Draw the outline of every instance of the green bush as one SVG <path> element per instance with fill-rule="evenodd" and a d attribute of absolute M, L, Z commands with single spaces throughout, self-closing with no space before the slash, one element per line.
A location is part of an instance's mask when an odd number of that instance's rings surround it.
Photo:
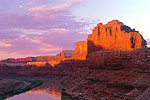
<path fill-rule="evenodd" d="M 66 83 L 65 82 L 61 82 L 61 86 L 64 87 L 66 87 Z"/>

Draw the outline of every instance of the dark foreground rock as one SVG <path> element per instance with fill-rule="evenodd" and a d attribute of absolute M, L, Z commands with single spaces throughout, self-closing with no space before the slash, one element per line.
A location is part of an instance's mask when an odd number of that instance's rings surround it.
<path fill-rule="evenodd" d="M 63 82 L 62 98 L 66 98 L 63 100 L 150 100 L 150 96 L 148 95 L 150 91 L 150 57 L 147 58 L 147 59 L 142 62 L 141 63 L 140 65 L 136 65 L 125 68 L 119 70 L 105 69 L 96 69 L 82 68 L 76 69 L 70 72 L 68 72 L 68 76 L 61 79 L 61 82 Z"/>

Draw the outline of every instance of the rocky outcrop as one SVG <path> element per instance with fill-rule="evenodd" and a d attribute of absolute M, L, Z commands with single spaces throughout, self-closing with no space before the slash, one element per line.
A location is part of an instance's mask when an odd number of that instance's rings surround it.
<path fill-rule="evenodd" d="M 46 62 L 29 62 L 25 65 L 32 66 L 36 66 L 41 67 L 46 65 Z"/>
<path fill-rule="evenodd" d="M 56 56 L 60 56 L 60 54 L 64 53 L 66 59 L 67 58 L 71 58 L 74 52 L 74 50 L 63 50 L 63 51 L 56 55 Z"/>
<path fill-rule="evenodd" d="M 53 67 L 58 64 L 62 61 L 67 60 L 65 59 L 70 59 L 70 57 L 72 57 L 74 50 L 63 50 L 62 52 L 55 56 L 39 56 L 35 57 L 19 58 L 17 59 L 11 58 L 4 60 L 3 59 L 0 63 L 10 66 L 26 66 L 24 65 L 33 66 L 39 66 L 37 67 L 46 66 L 51 66 Z"/>
<path fill-rule="evenodd" d="M 50 60 L 57 59 L 59 57 L 55 56 L 38 56 L 34 58 L 34 61 L 39 62 L 45 62 L 46 60 L 46 62 Z"/>
<path fill-rule="evenodd" d="M 97 24 L 97 25 L 93 30 L 92 34 L 88 35 L 87 41 L 85 42 L 76 42 L 75 45 L 75 51 L 73 55 L 73 58 L 76 59 L 86 59 L 87 55 L 93 52 L 96 52 L 102 50 L 107 51 L 105 50 L 114 51 L 129 51 L 134 50 L 139 48 L 143 48 L 146 47 L 146 42 L 140 33 L 134 29 L 132 29 L 129 27 L 125 25 L 121 22 L 117 20 L 113 20 L 104 25 L 101 23 Z"/>
<path fill-rule="evenodd" d="M 87 40 L 88 42 L 88 52 L 94 52 L 101 49 L 114 50 L 130 50 L 140 48 L 142 48 L 146 46 L 146 42 L 140 33 L 134 29 L 132 29 L 129 27 L 125 25 L 117 20 L 113 20 L 104 25 L 102 23 L 98 24 L 97 25 L 93 30 L 93 33 L 89 35 Z"/>
<path fill-rule="evenodd" d="M 13 58 L 9 58 L 1 61 L 1 62 L 6 63 L 21 63 L 34 62 L 43 62 L 51 60 L 58 58 L 57 56 L 36 56 L 38 57 L 33 57 L 19 58 L 15 59 Z"/>
<path fill-rule="evenodd" d="M 49 66 L 54 66 L 54 65 L 59 63 L 61 59 L 62 59 L 64 59 L 64 57 L 62 58 L 63 57 L 61 56 L 62 57 L 54 56 L 38 56 L 36 57 L 19 58 L 17 59 L 11 58 L 4 60 L 2 60 L 1 63 L 9 66 L 23 66 L 27 65 L 32 66 L 36 66 L 40 67 L 43 66 L 47 66 L 47 64 L 51 65 Z M 48 61 L 49 63 L 47 63 Z"/>
<path fill-rule="evenodd" d="M 51 60 L 47 62 L 29 62 L 25 65 L 32 66 L 43 67 L 47 66 L 56 67 L 54 66 L 58 64 L 62 61 L 59 59 L 54 59 L 56 60 Z"/>
<path fill-rule="evenodd" d="M 78 69 L 77 71 L 71 71 L 69 75 L 62 80 L 65 84 L 65 86 L 63 90 L 62 91 L 62 98 L 64 98 L 67 100 L 146 100 L 149 96 L 148 97 L 149 90 L 145 92 L 148 92 L 145 94 L 144 92 L 148 87 L 144 84 L 145 85 L 139 84 L 133 84 L 142 77 L 142 74 L 133 72 L 132 71 L 118 70 L 120 71 L 104 70 L 89 70 L 85 68 L 82 69 Z M 144 95 L 141 97 L 145 97 L 146 98 L 144 99 L 136 99 L 137 97 L 141 95 L 141 93 L 144 93 Z M 148 96 L 146 97 L 144 96 Z"/>
<path fill-rule="evenodd" d="M 54 67 L 59 64 L 62 60 L 63 59 L 52 59 L 54 60 L 49 60 L 48 63 L 50 65 L 53 67 Z"/>
<path fill-rule="evenodd" d="M 55 59 L 51 60 L 47 62 L 29 62 L 25 65 L 32 66 L 42 67 L 47 66 L 55 67 L 55 65 L 59 64 L 61 61 L 61 59 Z"/>
<path fill-rule="evenodd" d="M 107 66 L 107 69 L 112 69 L 117 70 L 123 67 L 124 66 L 130 66 L 130 64 L 138 65 L 142 64 L 143 61 L 148 57 L 148 53 L 147 50 L 149 49 L 145 49 L 141 48 L 142 49 L 138 49 L 130 51 L 111 51 L 113 50 L 107 51 L 109 50 L 105 51 L 107 50 L 104 51 L 100 50 L 102 51 L 93 52 L 88 54 L 86 59 L 89 64 L 89 68 L 95 68 L 93 67 L 99 68 L 104 67 L 106 68 Z"/>
<path fill-rule="evenodd" d="M 60 60 L 61 59 L 65 59 L 66 57 L 65 53 L 63 52 L 62 51 L 59 55 Z"/>
<path fill-rule="evenodd" d="M 75 52 L 73 53 L 73 57 L 71 58 L 76 59 L 86 59 L 87 53 L 87 46 L 88 48 L 87 42 L 81 41 L 80 42 L 76 42 L 75 45 Z"/>

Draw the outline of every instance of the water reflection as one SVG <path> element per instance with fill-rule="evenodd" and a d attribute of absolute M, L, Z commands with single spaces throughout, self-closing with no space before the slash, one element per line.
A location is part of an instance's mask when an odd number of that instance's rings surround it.
<path fill-rule="evenodd" d="M 59 83 L 49 80 L 42 80 L 44 81 L 43 85 L 42 85 L 39 87 L 31 90 L 25 93 L 23 93 L 19 95 L 17 95 L 13 97 L 6 99 L 9 100 L 61 100 L 61 94 L 60 92 L 61 88 Z"/>
<path fill-rule="evenodd" d="M 57 91 L 54 89 L 46 88 L 48 89 L 35 89 L 31 90 L 28 92 L 26 93 L 33 94 L 33 93 L 40 94 L 48 94 L 52 96 L 57 98 L 61 97 L 61 93 Z"/>

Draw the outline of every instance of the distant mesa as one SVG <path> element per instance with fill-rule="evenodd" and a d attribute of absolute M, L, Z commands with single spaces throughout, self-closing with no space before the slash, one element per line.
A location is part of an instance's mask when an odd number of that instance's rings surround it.
<path fill-rule="evenodd" d="M 36 61 L 28 62 L 25 64 L 31 66 L 35 66 L 42 67 L 48 65 L 52 67 L 56 67 L 55 66 L 63 61 L 71 58 L 73 54 L 74 50 L 64 50 L 55 56 L 43 56 L 35 57 Z"/>
<path fill-rule="evenodd" d="M 49 66 L 53 67 L 58 64 L 62 61 L 67 60 L 65 59 L 70 59 L 72 57 L 74 50 L 63 50 L 63 51 L 55 56 L 39 56 L 35 57 L 19 58 L 18 59 L 10 58 L 6 59 L 1 61 L 0 63 L 10 66 L 26 66 L 24 65 L 33 66 L 41 67 L 45 66 Z"/>
<path fill-rule="evenodd" d="M 57 56 L 68 58 L 72 57 L 72 56 L 74 52 L 74 50 L 63 50 L 63 51 L 56 55 Z"/>
<path fill-rule="evenodd" d="M 87 41 L 77 42 L 75 44 L 75 51 L 73 55 L 73 58 L 78 58 L 85 59 L 87 54 L 89 53 L 98 51 L 103 50 L 117 50 L 128 51 L 146 47 L 146 41 L 139 32 L 134 29 L 131 29 L 129 26 L 125 25 L 121 22 L 117 20 L 113 20 L 104 25 L 101 23 L 97 24 L 97 25 L 93 30 L 92 34 L 88 35 Z"/>

